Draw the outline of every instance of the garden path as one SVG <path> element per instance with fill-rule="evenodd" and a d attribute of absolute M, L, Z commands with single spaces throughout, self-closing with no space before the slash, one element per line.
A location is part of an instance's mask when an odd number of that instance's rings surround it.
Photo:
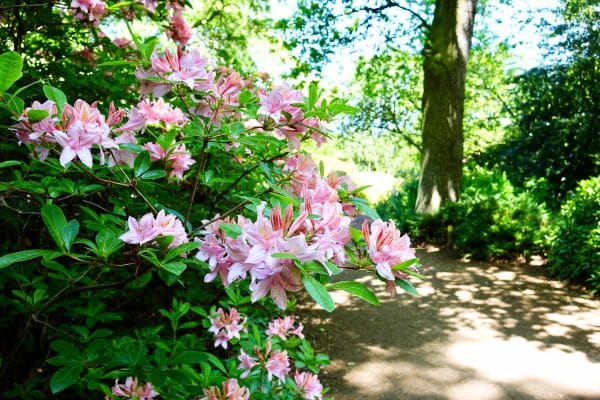
<path fill-rule="evenodd" d="M 357 271 L 345 271 L 341 279 L 356 279 L 372 287 L 383 299 L 381 306 L 375 307 L 339 292 L 333 292 L 339 306 L 330 314 L 310 305 L 301 310 L 301 316 L 318 350 L 329 354 L 332 362 L 321 375 L 325 385 L 331 388 L 329 395 L 337 400 L 421 400 L 588 399 L 600 399 L 600 301 L 589 299 L 582 290 L 545 277 L 543 266 L 466 262 L 452 258 L 447 252 L 431 247 L 419 252 L 426 280 L 418 286 L 421 297 L 413 297 L 404 293 L 394 298 L 384 294 L 384 285 L 376 279 Z"/>

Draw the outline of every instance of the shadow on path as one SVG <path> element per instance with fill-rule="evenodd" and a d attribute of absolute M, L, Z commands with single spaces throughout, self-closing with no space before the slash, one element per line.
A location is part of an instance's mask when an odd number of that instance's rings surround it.
<path fill-rule="evenodd" d="M 549 399 L 600 399 L 600 301 L 590 300 L 579 291 L 568 288 L 565 284 L 547 279 L 541 266 L 479 263 L 464 263 L 432 248 L 419 253 L 423 266 L 422 272 L 428 279 L 418 287 L 422 296 L 417 298 L 404 294 L 392 298 L 385 294 L 384 284 L 361 272 L 345 271 L 341 279 L 355 279 L 367 284 L 381 296 L 382 306 L 371 306 L 341 292 L 334 293 L 338 307 L 330 314 L 315 308 L 305 308 L 300 312 L 318 350 L 330 355 L 332 364 L 325 369 L 323 383 L 331 388 L 329 395 L 337 400 L 447 399 L 452 400 Z"/>

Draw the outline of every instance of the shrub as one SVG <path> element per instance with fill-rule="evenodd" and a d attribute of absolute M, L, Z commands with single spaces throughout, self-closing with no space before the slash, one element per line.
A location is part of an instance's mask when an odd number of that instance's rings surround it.
<path fill-rule="evenodd" d="M 594 292 L 600 291 L 600 176 L 586 180 L 580 181 L 577 188 L 562 206 L 560 213 L 555 223 L 557 228 L 549 254 L 549 269 L 552 275 L 562 279 L 567 279 L 588 283 Z"/>
<path fill-rule="evenodd" d="M 354 110 L 342 102 L 320 99 L 316 83 L 309 86 L 308 97 L 286 85 L 275 86 L 254 76 L 243 77 L 228 68 L 212 65 L 193 48 L 158 46 L 158 38 L 143 39 L 131 31 L 133 44 L 125 49 L 124 59 L 113 60 L 101 67 L 127 66 L 139 81 L 139 103 L 121 109 L 105 99 L 68 97 L 58 88 L 38 81 L 45 96 L 24 100 L 24 87 L 17 87 L 23 71 L 23 57 L 14 51 L 0 54 L 0 108 L 11 116 L 0 122 L 9 128 L 2 142 L 3 160 L 0 164 L 0 236 L 0 329 L 4 339 L 0 344 L 0 398 L 88 398 L 92 397 L 150 399 L 159 396 L 166 399 L 216 398 L 261 399 L 322 398 L 322 388 L 315 375 L 328 357 L 314 353 L 295 319 L 276 319 L 294 307 L 293 293 L 304 289 L 322 307 L 330 312 L 335 306 L 328 289 L 341 289 L 376 305 L 377 296 L 358 281 L 328 282 L 347 263 L 378 275 L 393 293 L 397 285 L 414 294 L 407 280 L 417 262 L 407 236 L 401 236 L 392 223 L 376 221 L 351 230 L 351 219 L 359 212 L 378 218 L 347 175 L 327 173 L 299 148 L 307 140 L 325 141 L 322 123 L 341 113 Z M 57 9 L 68 23 L 92 24 L 104 16 L 133 18 L 127 9 L 154 6 L 156 2 L 96 2 L 67 2 Z M 182 6 L 175 2 L 160 2 L 172 19 L 167 32 L 182 45 L 188 40 L 189 27 L 182 19 Z M 93 95 L 80 88 L 81 97 Z"/>
<path fill-rule="evenodd" d="M 463 182 L 463 192 L 458 202 L 446 204 L 440 212 L 445 225 L 449 227 L 450 240 L 459 252 L 481 259 L 511 257 L 522 254 L 528 255 L 545 251 L 547 237 L 549 233 L 548 216 L 544 203 L 539 202 L 535 193 L 530 190 L 521 190 L 514 187 L 503 172 L 488 170 L 479 166 L 471 166 L 466 172 Z"/>

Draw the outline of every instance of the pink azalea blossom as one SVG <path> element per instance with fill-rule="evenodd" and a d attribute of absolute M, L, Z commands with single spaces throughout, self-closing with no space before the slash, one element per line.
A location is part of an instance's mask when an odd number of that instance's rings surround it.
<path fill-rule="evenodd" d="M 283 318 L 278 318 L 270 322 L 269 323 L 268 328 L 266 332 L 268 337 L 277 336 L 283 340 L 287 340 L 288 335 L 295 335 L 302 339 L 305 337 L 302 332 L 303 326 L 300 322 L 296 328 L 294 325 L 294 318 L 291 316 L 287 316 Z"/>
<path fill-rule="evenodd" d="M 60 130 L 54 117 L 57 112 L 57 108 L 54 102 L 49 100 L 41 104 L 35 100 L 31 106 L 25 109 L 17 124 L 12 126 L 11 129 L 14 130 L 20 144 L 30 144 L 34 146 L 34 151 L 43 162 L 49 153 L 48 145 L 56 142 L 54 132 Z M 41 120 L 36 122 L 30 122 L 27 113 L 33 110 L 42 110 L 48 112 L 48 116 Z"/>
<path fill-rule="evenodd" d="M 156 9 L 158 1 L 156 0 L 135 0 L 139 3 L 142 3 L 148 12 L 153 13 L 157 10 Z"/>
<path fill-rule="evenodd" d="M 297 369 L 294 376 L 294 380 L 298 389 L 299 389 L 303 396 L 303 398 L 307 400 L 322 399 L 322 395 L 323 387 L 319 381 L 318 376 L 309 372 L 299 372 Z"/>
<path fill-rule="evenodd" d="M 180 12 L 175 12 L 171 18 L 170 22 L 169 27 L 165 32 L 168 36 L 176 42 L 182 45 L 186 45 L 193 34 L 190 26 L 184 18 Z"/>
<path fill-rule="evenodd" d="M 145 99 L 138 103 L 137 107 L 130 110 L 128 114 L 128 122 L 115 131 L 139 130 L 144 128 L 149 124 L 163 124 L 168 128 L 172 126 L 184 126 L 188 119 L 184 116 L 182 111 L 177 108 L 173 108 L 170 104 L 167 103 L 161 98 L 152 101 Z"/>
<path fill-rule="evenodd" d="M 169 169 L 171 169 L 170 176 L 179 179 L 183 179 L 183 174 L 196 162 L 192 158 L 190 153 L 186 149 L 185 144 L 179 144 L 168 153 L 167 159 L 168 163 L 167 164 Z"/>
<path fill-rule="evenodd" d="M 108 166 L 110 167 L 117 164 L 130 166 L 128 167 L 133 168 L 136 156 L 137 155 L 127 150 L 112 150 L 108 162 Z M 114 139 L 116 145 L 129 143 L 134 144 L 138 142 L 133 132 L 125 132 L 120 135 Z"/>
<path fill-rule="evenodd" d="M 120 240 L 126 243 L 142 245 L 155 239 L 160 234 L 154 223 L 154 219 L 151 213 L 146 214 L 138 221 L 134 218 L 130 216 L 128 219 L 129 230 L 120 236 Z"/>
<path fill-rule="evenodd" d="M 242 369 L 244 370 L 240 377 L 243 379 L 247 377 L 250 373 L 253 367 L 257 365 L 258 365 L 257 359 L 246 354 L 242 348 L 238 357 L 239 362 L 240 360 L 240 365 L 237 369 Z"/>
<path fill-rule="evenodd" d="M 129 230 L 120 236 L 120 239 L 126 243 L 133 244 L 137 244 L 141 245 L 152 241 L 159 236 L 172 236 L 173 240 L 168 247 L 173 248 L 189 241 L 183 225 L 181 221 L 173 215 L 169 214 L 167 215 L 163 209 L 158 213 L 156 218 L 150 213 L 144 215 L 139 222 L 133 217 L 128 217 L 128 222 Z"/>
<path fill-rule="evenodd" d="M 368 221 L 364 221 L 362 227 L 363 236 L 367 245 L 369 254 L 371 259 L 376 265 L 377 274 L 390 281 L 395 281 L 397 271 L 393 271 L 392 267 L 398 264 L 411 259 L 415 257 L 415 250 L 410 247 L 410 238 L 406 234 L 401 236 L 400 231 L 396 229 L 393 221 L 385 222 L 381 220 L 376 220 L 371 224 L 369 233 L 369 226 Z"/>
<path fill-rule="evenodd" d="M 285 381 L 285 377 L 291 370 L 288 356 L 287 351 L 275 350 L 271 354 L 265 365 L 266 371 L 267 369 L 268 380 L 271 381 L 273 377 L 277 377 L 281 382 Z"/>
<path fill-rule="evenodd" d="M 232 378 L 226 380 L 223 384 L 223 392 L 219 388 L 213 386 L 207 389 L 203 389 L 204 395 L 206 395 L 199 400 L 249 400 L 250 396 L 250 393 L 248 388 L 240 386 L 236 379 Z"/>
<path fill-rule="evenodd" d="M 112 388 L 112 392 L 114 396 L 121 397 L 125 397 L 134 400 L 148 400 L 156 397 L 160 394 L 156 391 L 155 391 L 151 383 L 149 382 L 142 386 L 138 384 L 138 378 L 127 377 L 125 383 L 120 385 L 116 379 L 115 384 Z"/>
<path fill-rule="evenodd" d="M 166 215 L 164 210 L 160 210 L 156 217 L 153 224 L 157 231 L 159 236 L 172 236 L 173 240 L 168 247 L 173 248 L 189 241 L 184 227 L 181 221 L 175 216 L 171 214 Z"/>
<path fill-rule="evenodd" d="M 229 314 L 221 308 L 219 308 L 216 314 L 209 318 L 211 326 L 208 331 L 213 333 L 216 339 L 215 342 L 215 347 L 220 346 L 227 350 L 229 340 L 235 338 L 240 339 L 240 332 L 244 330 L 244 321 L 242 321 L 238 311 L 234 308 L 230 308 Z"/>
<path fill-rule="evenodd" d="M 148 142 L 149 143 L 145 143 L 142 147 L 149 152 L 151 160 L 152 161 L 156 161 L 165 159 L 167 154 L 166 150 L 162 148 L 159 144 Z"/>
<path fill-rule="evenodd" d="M 71 8 L 78 9 L 83 13 L 78 13 L 77 16 L 80 19 L 86 19 L 85 14 L 87 14 L 87 20 L 94 22 L 96 25 L 100 19 L 109 11 L 105 2 L 101 0 L 72 0 L 71 4 Z"/>

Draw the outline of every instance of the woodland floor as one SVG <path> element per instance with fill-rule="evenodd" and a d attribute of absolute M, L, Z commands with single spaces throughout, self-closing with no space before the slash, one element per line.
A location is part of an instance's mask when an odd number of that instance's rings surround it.
<path fill-rule="evenodd" d="M 600 399 L 600 301 L 590 299 L 583 290 L 546 277 L 542 265 L 465 262 L 454 258 L 446 252 L 431 247 L 418 253 L 423 265 L 422 274 L 428 278 L 418 286 L 421 297 L 413 297 L 404 293 L 392 298 L 384 293 L 384 285 L 376 279 L 356 271 L 344 271 L 340 279 L 357 279 L 382 294 L 382 305 L 376 307 L 347 296 L 342 292 L 334 292 L 337 308 L 331 315 L 315 307 L 306 306 L 300 314 L 318 350 L 329 354 L 332 362 L 321 375 L 324 384 L 330 388 L 329 397 L 339 400 L 387 400 L 398 399 L 419 400 Z"/>

